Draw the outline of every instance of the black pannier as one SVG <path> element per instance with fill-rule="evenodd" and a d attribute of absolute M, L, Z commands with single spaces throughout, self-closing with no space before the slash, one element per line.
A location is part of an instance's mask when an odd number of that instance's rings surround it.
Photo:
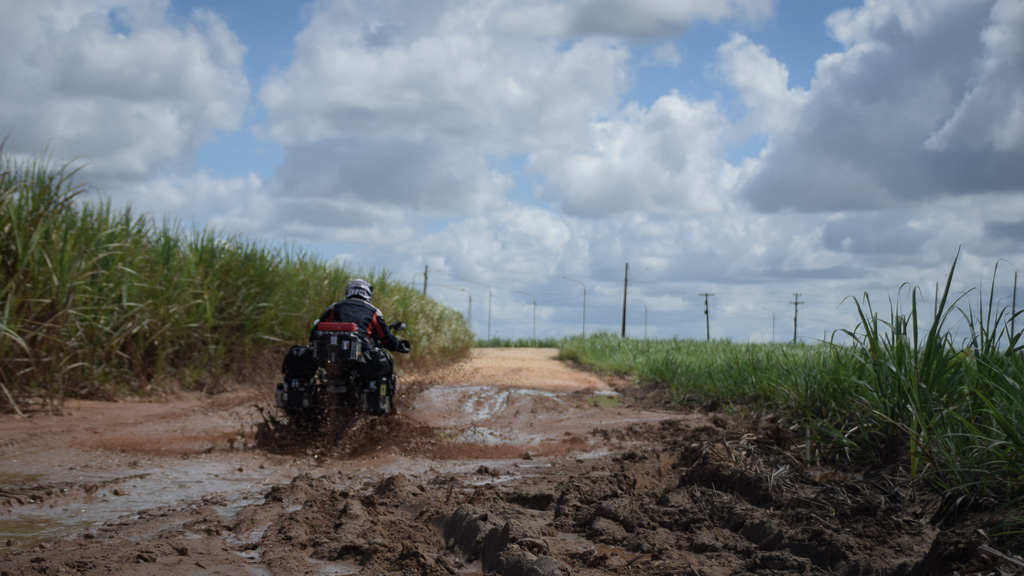
<path fill-rule="evenodd" d="M 282 366 L 284 381 L 277 386 L 275 397 L 275 405 L 291 412 L 311 408 L 311 386 L 319 366 L 314 356 L 314 350 L 308 346 L 292 346 L 286 354 Z"/>
<path fill-rule="evenodd" d="M 293 346 L 287 352 L 282 365 L 282 372 L 287 380 L 299 379 L 300 380 L 308 380 L 314 377 L 318 368 L 313 349 L 307 346 Z"/>
<path fill-rule="evenodd" d="M 376 349 L 370 349 L 364 354 L 365 362 L 360 369 L 360 373 L 367 378 L 373 380 L 388 377 L 393 371 L 393 361 L 390 355 L 382 350 Z"/>

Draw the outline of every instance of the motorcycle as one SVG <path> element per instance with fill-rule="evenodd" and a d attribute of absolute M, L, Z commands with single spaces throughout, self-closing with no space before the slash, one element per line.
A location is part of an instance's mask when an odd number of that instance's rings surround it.
<path fill-rule="evenodd" d="M 309 345 L 292 347 L 287 353 L 282 365 L 283 381 L 276 386 L 275 405 L 284 410 L 293 424 L 316 426 L 326 419 L 360 413 L 375 415 L 388 415 L 394 410 L 393 402 L 397 387 L 397 376 L 393 371 L 393 360 L 385 349 L 368 345 L 358 334 L 356 325 L 348 322 L 318 322 L 312 330 Z M 406 329 L 406 324 L 400 321 L 388 326 L 393 333 Z M 398 352 L 409 353 L 409 341 L 400 338 Z"/>

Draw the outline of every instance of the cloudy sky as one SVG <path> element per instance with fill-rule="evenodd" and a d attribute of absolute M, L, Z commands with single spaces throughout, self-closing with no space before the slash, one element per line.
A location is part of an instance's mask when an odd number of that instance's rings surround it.
<path fill-rule="evenodd" d="M 705 337 L 704 296 L 709 296 L 711 337 L 741 340 L 792 340 L 796 298 L 800 339 L 814 339 L 854 324 L 854 307 L 843 298 L 867 293 L 888 314 L 888 299 L 905 299 L 902 283 L 919 286 L 927 306 L 960 249 L 955 285 L 961 291 L 988 284 L 998 262 L 998 295 L 1010 298 L 1015 270 L 1024 271 L 1024 1 L 1010 0 L 317 0 L 304 3 L 226 0 L 0 0 L 0 128 L 8 153 L 34 155 L 47 148 L 55 158 L 87 161 L 83 176 L 104 197 L 153 215 L 194 221 L 271 243 L 290 242 L 357 267 L 387 268 L 398 279 L 422 287 L 424 267 L 429 267 L 428 294 L 468 314 L 478 336 L 530 337 L 536 300 L 536 336 L 561 336 L 583 330 L 583 294 L 586 289 L 586 331 L 621 330 L 625 268 L 629 264 L 628 334 L 636 337 Z"/>

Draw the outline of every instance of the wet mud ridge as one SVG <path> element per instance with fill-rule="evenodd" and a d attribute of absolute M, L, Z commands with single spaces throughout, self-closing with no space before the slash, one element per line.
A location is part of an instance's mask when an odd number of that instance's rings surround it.
<path fill-rule="evenodd" d="M 712 426 L 696 430 L 678 420 L 636 425 L 614 432 L 614 441 L 634 446 L 603 458 L 556 457 L 502 462 L 453 473 L 396 474 L 371 482 L 351 473 L 302 474 L 265 492 L 258 500 L 234 509 L 225 499 L 210 497 L 179 507 L 140 511 L 135 517 L 107 523 L 73 539 L 52 541 L 0 555 L 0 573 L 7 575 L 131 573 L 136 574 L 220 573 L 225 574 L 539 574 L 917 574 L 952 573 L 954 567 L 983 561 L 978 552 L 928 522 L 929 506 L 905 507 L 900 494 L 887 494 L 877 486 L 815 482 L 768 457 L 753 465 L 758 445 L 751 437 L 731 439 L 726 431 Z"/>
<path fill-rule="evenodd" d="M 887 476 L 862 477 L 802 466 L 795 456 L 801 448 L 792 431 L 771 415 L 742 419 L 723 415 L 656 412 L 602 402 L 591 387 L 562 391 L 498 387 L 486 392 L 464 371 L 447 380 L 409 385 L 411 408 L 391 418 L 353 422 L 328 443 L 289 444 L 283 427 L 272 436 L 276 447 L 220 447 L 188 460 L 245 458 L 250 465 L 285 478 L 244 491 L 216 491 L 171 505 L 141 508 L 62 537 L 28 543 L 0 542 L 0 576 L 51 574 L 371 574 L 455 575 L 459 574 L 546 575 L 650 574 L 735 575 L 837 574 L 842 575 L 1017 574 L 1014 554 L 991 553 L 968 520 L 943 516 L 941 499 L 919 495 Z M 48 489 L 44 478 L 34 484 L 0 484 L 0 525 Z M 80 486 L 49 484 L 53 498 L 80 499 Z M 102 495 L 148 478 L 120 479 L 93 491 Z"/>

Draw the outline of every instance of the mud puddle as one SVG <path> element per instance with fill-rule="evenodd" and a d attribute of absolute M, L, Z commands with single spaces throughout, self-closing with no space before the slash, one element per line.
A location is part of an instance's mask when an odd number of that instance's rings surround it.
<path fill-rule="evenodd" d="M 0 543 L 28 545 L 53 537 L 62 537 L 89 529 L 116 518 L 132 517 L 137 511 L 157 507 L 174 505 L 211 496 L 224 496 L 230 505 L 241 506 L 275 484 L 289 480 L 293 475 L 290 470 L 244 467 L 252 461 L 243 458 L 233 462 L 215 459 L 203 460 L 191 458 L 187 460 L 134 465 L 124 468 L 78 469 L 56 474 L 29 474 L 21 476 L 7 472 L 0 477 Z"/>
<path fill-rule="evenodd" d="M 570 394 L 523 388 L 500 388 L 472 385 L 427 388 L 418 397 L 413 419 L 421 413 L 431 414 L 433 419 L 438 414 L 443 414 L 446 432 L 453 443 L 492 445 L 514 445 L 526 447 L 537 446 L 551 438 L 549 429 L 542 427 L 535 429 L 518 425 L 518 419 L 530 416 L 538 417 L 537 404 L 545 404 L 543 414 L 556 413 L 570 410 L 569 400 L 573 399 Z M 510 419 L 516 421 L 514 425 L 510 425 Z"/>

